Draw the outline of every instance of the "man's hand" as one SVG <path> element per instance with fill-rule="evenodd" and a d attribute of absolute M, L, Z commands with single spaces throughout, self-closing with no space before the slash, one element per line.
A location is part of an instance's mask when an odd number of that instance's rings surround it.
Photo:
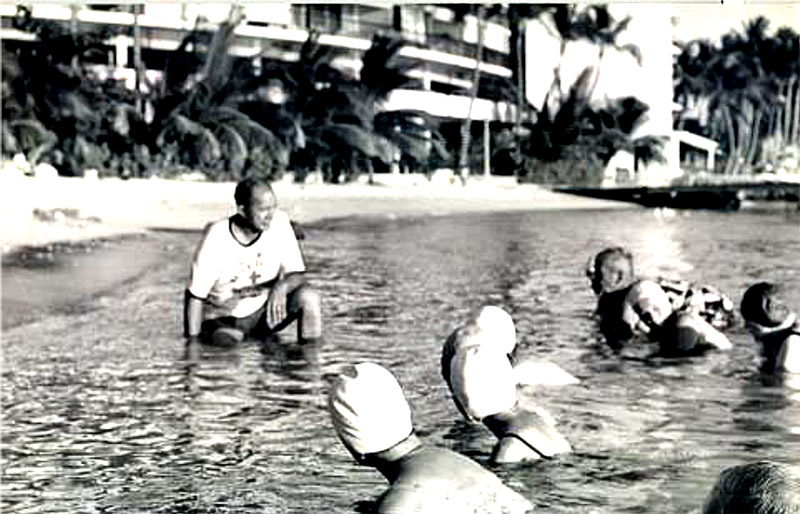
<path fill-rule="evenodd" d="M 274 285 L 270 291 L 266 306 L 266 321 L 269 329 L 274 329 L 278 324 L 286 319 L 287 315 L 286 308 L 288 291 L 284 282 L 280 281 Z"/>

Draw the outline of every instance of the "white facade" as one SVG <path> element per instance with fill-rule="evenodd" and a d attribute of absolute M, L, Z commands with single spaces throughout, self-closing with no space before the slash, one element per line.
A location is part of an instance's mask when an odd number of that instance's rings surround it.
<path fill-rule="evenodd" d="M 590 99 L 594 102 L 634 95 L 650 107 L 647 120 L 633 136 L 656 135 L 670 138 L 672 130 L 673 92 L 672 75 L 674 48 L 672 41 L 672 21 L 674 9 L 670 4 L 648 4 L 644 5 L 618 4 L 610 6 L 610 13 L 616 21 L 631 15 L 631 21 L 626 30 L 619 35 L 617 43 L 620 47 L 630 44 L 636 45 L 641 53 L 641 66 L 630 53 L 609 48 L 602 53 L 600 47 L 581 41 L 567 43 L 562 57 L 560 39 L 556 30 L 548 21 L 534 20 L 529 23 L 526 33 L 527 98 L 536 109 L 541 109 L 555 77 L 555 69 L 560 71 L 562 93 L 566 94 L 581 72 L 588 66 L 595 66 L 595 73 L 589 81 L 595 85 Z M 671 151 L 674 145 L 668 144 L 664 153 L 668 161 L 666 165 L 652 164 L 645 170 L 640 169 L 636 177 L 639 183 L 655 184 L 668 181 L 681 174 L 677 152 Z M 614 176 L 621 162 L 632 163 L 632 158 L 619 158 L 609 164 L 608 176 Z"/>

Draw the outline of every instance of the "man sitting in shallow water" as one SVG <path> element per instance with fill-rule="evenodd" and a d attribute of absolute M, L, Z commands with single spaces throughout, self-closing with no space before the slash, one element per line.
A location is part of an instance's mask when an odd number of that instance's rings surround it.
<path fill-rule="evenodd" d="M 611 348 L 619 349 L 636 336 L 642 336 L 659 344 L 660 354 L 667 356 L 680 356 L 701 353 L 709 349 L 730 349 L 731 345 L 727 338 L 717 329 L 729 326 L 733 318 L 733 305 L 730 300 L 712 288 L 691 286 L 686 282 L 661 279 L 657 281 L 635 278 L 632 254 L 622 247 L 612 247 L 599 252 L 587 267 L 587 274 L 591 282 L 593 291 L 598 295 L 597 315 L 600 321 L 600 330 Z"/>
<path fill-rule="evenodd" d="M 384 475 L 391 485 L 370 511 L 380 514 L 442 514 L 447 513 L 470 514 L 522 514 L 532 511 L 533 505 L 518 493 L 509 488 L 494 474 L 470 459 L 447 449 L 426 447 L 414 433 L 409 405 L 399 384 L 390 372 L 377 364 L 368 362 L 346 367 L 337 375 L 330 378 L 329 411 L 336 431 L 343 444 L 359 464 L 374 467 Z"/>
<path fill-rule="evenodd" d="M 307 286 L 304 261 L 288 216 L 277 208 L 277 200 L 271 186 L 249 178 L 237 184 L 234 196 L 239 211 L 231 217 L 209 224 L 194 255 L 189 283 L 185 293 L 184 312 L 184 333 L 189 341 L 199 340 L 225 346 L 237 343 L 249 336 L 264 339 L 270 334 L 283 329 L 296 319 L 299 343 L 316 342 L 322 337 L 321 304 L 318 293 Z"/>

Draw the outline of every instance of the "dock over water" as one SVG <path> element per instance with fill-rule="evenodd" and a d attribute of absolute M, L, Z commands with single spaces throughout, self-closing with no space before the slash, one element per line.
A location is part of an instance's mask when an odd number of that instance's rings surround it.
<path fill-rule="evenodd" d="M 555 191 L 587 197 L 635 203 L 648 207 L 664 207 L 678 209 L 736 210 L 740 208 L 742 201 L 773 201 L 796 202 L 800 208 L 800 181 L 762 180 L 742 180 L 716 184 L 705 184 L 650 187 L 599 187 L 595 188 L 568 186 L 555 188 Z"/>

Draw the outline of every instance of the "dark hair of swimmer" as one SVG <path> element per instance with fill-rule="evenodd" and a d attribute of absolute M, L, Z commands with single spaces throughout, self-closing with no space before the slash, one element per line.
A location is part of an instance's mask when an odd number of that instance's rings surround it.
<path fill-rule="evenodd" d="M 235 203 L 240 206 L 249 204 L 253 196 L 254 191 L 258 189 L 266 189 L 275 194 L 269 183 L 259 181 L 251 176 L 240 181 L 237 185 L 234 194 Z"/>
<path fill-rule="evenodd" d="M 763 461 L 726 468 L 720 475 L 704 506 L 703 514 L 797 514 L 800 510 L 800 468 L 783 464 Z"/>
<path fill-rule="evenodd" d="M 612 247 L 603 250 L 596 255 L 592 266 L 587 270 L 587 274 L 591 280 L 593 291 L 597 294 L 610 292 L 618 290 L 626 286 L 633 280 L 634 270 L 633 256 L 630 252 L 621 247 Z"/>
<path fill-rule="evenodd" d="M 790 314 L 789 310 L 780 298 L 781 288 L 774 284 L 767 282 L 760 282 L 749 287 L 743 296 L 740 308 L 743 318 L 747 321 L 768 327 L 774 327 L 780 325 L 786 318 Z"/>

